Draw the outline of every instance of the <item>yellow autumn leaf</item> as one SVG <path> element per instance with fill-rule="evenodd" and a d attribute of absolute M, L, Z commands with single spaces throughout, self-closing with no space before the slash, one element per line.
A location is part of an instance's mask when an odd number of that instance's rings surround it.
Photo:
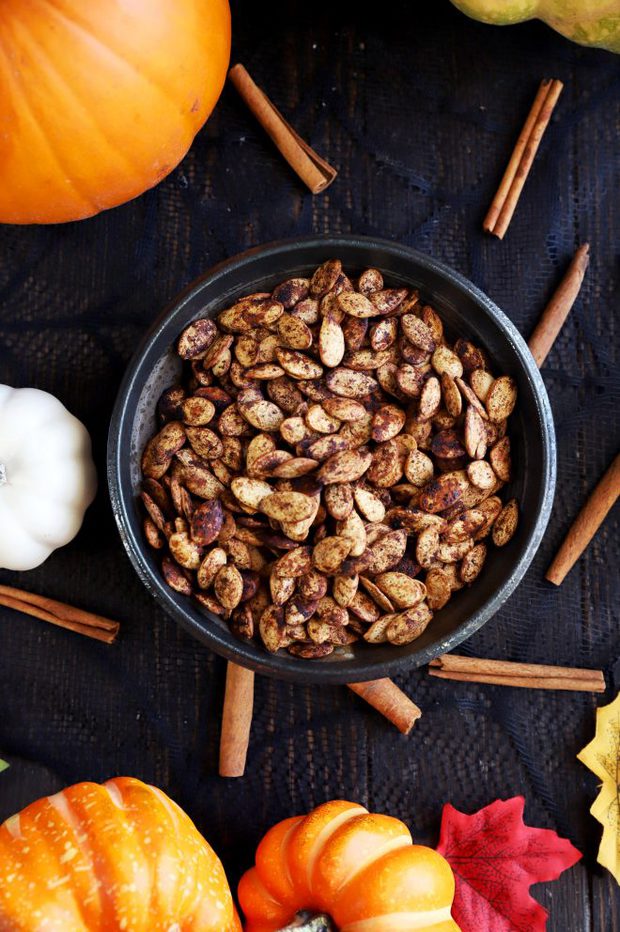
<path fill-rule="evenodd" d="M 595 738 L 576 756 L 603 782 L 599 793 L 589 812 L 603 825 L 603 833 L 597 860 L 612 873 L 618 883 L 620 882 L 620 693 L 611 704 L 597 709 Z"/>

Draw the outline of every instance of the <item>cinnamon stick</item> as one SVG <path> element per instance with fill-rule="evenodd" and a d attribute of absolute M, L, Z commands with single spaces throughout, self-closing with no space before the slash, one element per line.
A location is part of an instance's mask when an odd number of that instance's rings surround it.
<path fill-rule="evenodd" d="M 99 615 L 86 611 L 56 600 L 10 586 L 0 585 L 0 605 L 7 607 L 63 628 L 109 644 L 113 643 L 117 636 L 120 627 L 119 623 Z"/>
<path fill-rule="evenodd" d="M 106 644 L 112 644 L 116 639 L 120 626 L 118 622 L 65 603 L 10 586 L 0 586 L 0 605 L 47 622 L 60 628 L 82 634 L 97 641 L 102 641 Z"/>
<path fill-rule="evenodd" d="M 586 548 L 620 494 L 620 454 L 618 454 L 593 491 L 574 522 L 556 556 L 546 573 L 546 579 L 559 586 Z"/>
<path fill-rule="evenodd" d="M 229 661 L 227 665 L 226 682 L 219 757 L 219 774 L 224 777 L 238 777 L 244 775 L 253 712 L 254 690 L 254 672 Z"/>
<path fill-rule="evenodd" d="M 429 662 L 429 673 L 439 678 L 517 687 L 562 690 L 604 692 L 606 687 L 602 670 L 566 667 L 544 664 L 521 663 L 449 654 L 445 654 Z"/>
<path fill-rule="evenodd" d="M 591 669 L 566 667 L 546 664 L 539 664 L 515 662 L 484 658 L 477 658 L 454 654 L 444 654 L 429 662 L 429 667 L 439 668 L 443 671 L 486 674 L 499 676 L 548 677 L 573 680 L 577 679 L 586 680 L 596 679 L 604 685 L 603 671 Z"/>
<path fill-rule="evenodd" d="M 544 133 L 563 88 L 562 82 L 556 79 L 543 79 L 522 130 L 520 134 L 497 192 L 483 222 L 483 229 L 501 239 L 506 233 Z"/>
<path fill-rule="evenodd" d="M 492 232 L 514 179 L 528 141 L 532 132 L 534 125 L 549 91 L 550 79 L 543 79 L 538 89 L 536 96 L 517 141 L 498 189 L 483 222 L 483 229 L 488 232 Z"/>
<path fill-rule="evenodd" d="M 429 674 L 437 678 L 456 681 L 506 686 L 522 688 L 593 692 L 601 693 L 605 691 L 605 684 L 600 682 L 595 678 L 588 680 L 579 678 L 571 679 L 560 677 L 502 676 L 478 673 L 471 673 L 430 669 Z"/>
<path fill-rule="evenodd" d="M 538 367 L 542 366 L 556 339 L 572 307 L 580 290 L 589 261 L 589 244 L 585 243 L 578 248 L 559 286 L 544 310 L 528 342 L 530 350 Z"/>
<path fill-rule="evenodd" d="M 394 724 L 402 734 L 408 734 L 422 714 L 418 706 L 388 677 L 376 680 L 358 683 L 351 683 L 347 686 L 355 693 L 362 698 Z"/>
<path fill-rule="evenodd" d="M 9 596 L 33 606 L 38 606 L 57 616 L 88 626 L 108 631 L 118 630 L 120 624 L 107 618 L 67 604 L 51 598 L 6 585 L 0 585 L 0 596 Z"/>
<path fill-rule="evenodd" d="M 258 87 L 242 64 L 237 64 L 229 70 L 229 78 L 249 108 L 265 130 L 289 164 L 314 195 L 320 193 L 330 185 L 337 175 L 337 171 L 316 153 L 294 130 L 262 90 Z"/>

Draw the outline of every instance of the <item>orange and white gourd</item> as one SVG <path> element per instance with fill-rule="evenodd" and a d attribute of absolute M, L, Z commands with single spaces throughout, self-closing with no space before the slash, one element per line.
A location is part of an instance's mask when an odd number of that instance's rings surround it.
<path fill-rule="evenodd" d="M 289 818 L 273 827 L 262 839 L 256 853 L 255 865 L 242 877 L 238 891 L 239 902 L 246 919 L 245 932 L 275 932 L 290 923 L 299 911 L 308 910 L 329 914 L 340 932 L 459 932 L 459 927 L 450 916 L 455 887 L 453 873 L 447 861 L 433 849 L 413 844 L 409 830 L 401 821 L 389 816 L 370 813 L 360 805 L 343 801 L 332 801 L 320 806 L 304 817 Z"/>
<path fill-rule="evenodd" d="M 5 932 L 161 932 L 240 932 L 241 928 L 221 862 L 187 816 L 166 794 L 133 778 L 117 778 L 103 784 L 79 783 L 53 796 L 38 800 L 0 826 L 0 931 Z"/>

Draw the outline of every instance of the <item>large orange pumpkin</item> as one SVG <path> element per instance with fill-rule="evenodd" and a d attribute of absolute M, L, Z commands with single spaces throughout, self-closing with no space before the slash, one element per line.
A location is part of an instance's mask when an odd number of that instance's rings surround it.
<path fill-rule="evenodd" d="M 4 932 L 32 932 L 42 930 L 74 932 L 240 932 L 241 928 L 221 862 L 184 812 L 161 791 L 132 778 L 117 778 L 104 784 L 80 783 L 35 802 L 0 826 L 0 929 Z"/>
<path fill-rule="evenodd" d="M 178 164 L 215 105 L 225 80 L 230 50 L 230 14 L 228 0 L 0 0 L 0 223 L 53 223 L 83 218 L 131 199 L 158 182 Z"/>
<path fill-rule="evenodd" d="M 246 932 L 274 932 L 289 924 L 300 911 L 309 910 L 329 914 L 340 932 L 411 932 L 416 929 L 431 932 L 460 932 L 450 913 L 455 887 L 453 873 L 447 861 L 433 849 L 413 844 L 409 830 L 401 821 L 389 816 L 370 813 L 360 805 L 343 801 L 332 801 L 318 807 L 307 816 L 290 818 L 276 825 L 265 836 L 257 848 L 255 864 L 241 879 L 238 892 L 240 905 L 247 919 Z"/>

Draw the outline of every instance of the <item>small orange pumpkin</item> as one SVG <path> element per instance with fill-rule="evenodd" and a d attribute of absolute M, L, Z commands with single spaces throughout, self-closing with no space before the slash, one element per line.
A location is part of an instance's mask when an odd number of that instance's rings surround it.
<path fill-rule="evenodd" d="M 187 816 L 166 794 L 133 778 L 117 778 L 103 784 L 79 783 L 53 796 L 38 800 L 0 825 L 0 929 L 18 932 L 51 929 L 76 932 L 239 932 L 241 928 L 221 862 Z"/>
<path fill-rule="evenodd" d="M 257 848 L 255 864 L 241 879 L 238 891 L 239 902 L 247 921 L 246 932 L 274 932 L 291 923 L 297 913 L 307 910 L 328 914 L 341 932 L 459 932 L 459 927 L 450 916 L 455 887 L 453 873 L 447 861 L 433 849 L 413 844 L 409 830 L 401 821 L 389 816 L 369 813 L 362 805 L 343 801 L 331 801 L 316 808 L 308 816 L 290 818 L 276 825 L 264 837 Z"/>
<path fill-rule="evenodd" d="M 178 164 L 215 105 L 226 77 L 230 48 L 230 12 L 227 0 L 22 0 L 1 0 L 0 40 L 0 223 L 53 223 L 84 218 L 131 199 L 157 183 Z"/>

